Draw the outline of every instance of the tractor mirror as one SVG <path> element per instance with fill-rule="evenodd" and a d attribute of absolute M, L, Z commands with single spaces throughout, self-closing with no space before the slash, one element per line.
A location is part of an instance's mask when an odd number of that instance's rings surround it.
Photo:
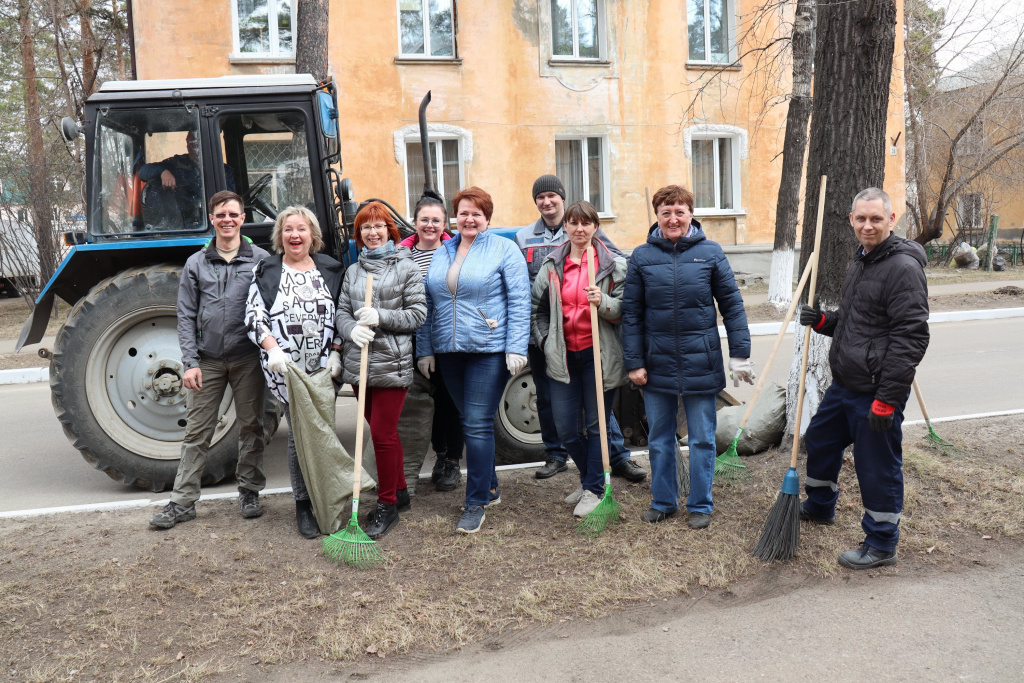
<path fill-rule="evenodd" d="M 82 129 L 71 117 L 64 117 L 61 121 L 61 127 L 62 133 L 68 142 L 73 142 L 81 135 Z"/>
<path fill-rule="evenodd" d="M 322 133 L 326 138 L 333 139 L 337 138 L 338 130 L 338 112 L 332 94 L 322 90 L 317 93 L 319 108 L 319 115 Z"/>

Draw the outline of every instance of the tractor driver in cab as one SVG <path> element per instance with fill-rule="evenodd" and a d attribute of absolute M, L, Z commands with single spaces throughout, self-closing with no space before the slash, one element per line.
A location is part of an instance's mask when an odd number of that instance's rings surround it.
<path fill-rule="evenodd" d="M 142 192 L 143 224 L 146 229 L 185 229 L 205 227 L 204 204 L 204 193 L 199 141 L 195 131 L 189 130 L 186 136 L 186 153 L 172 156 L 159 162 L 145 164 L 139 168 L 138 178 L 146 184 Z M 225 163 L 226 190 L 235 192 L 234 172 Z"/>

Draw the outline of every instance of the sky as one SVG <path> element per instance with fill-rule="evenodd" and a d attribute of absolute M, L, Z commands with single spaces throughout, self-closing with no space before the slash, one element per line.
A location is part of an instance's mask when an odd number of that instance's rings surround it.
<path fill-rule="evenodd" d="M 956 29 L 946 48 L 939 53 L 940 65 L 947 63 L 951 74 L 967 67 L 995 51 L 1012 45 L 1021 33 L 1024 22 L 1024 13 L 1020 8 L 1020 0 L 933 0 L 933 6 L 946 8 L 947 22 Z"/>

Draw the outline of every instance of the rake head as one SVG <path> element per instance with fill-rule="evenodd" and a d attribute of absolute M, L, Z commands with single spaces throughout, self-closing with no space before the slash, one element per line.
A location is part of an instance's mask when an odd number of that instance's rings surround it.
<path fill-rule="evenodd" d="M 952 457 L 962 455 L 961 451 L 952 443 L 944 439 L 937 434 L 929 421 L 927 424 L 928 428 L 928 434 L 926 438 L 930 445 L 941 451 L 945 455 Z"/>
<path fill-rule="evenodd" d="M 610 483 L 606 483 L 604 496 L 596 508 L 577 523 L 576 530 L 588 536 L 595 536 L 601 533 L 608 525 L 619 521 L 621 506 L 612 496 L 612 491 Z"/>
<path fill-rule="evenodd" d="M 726 451 L 716 457 L 714 473 L 714 478 L 720 481 L 735 481 L 744 478 L 749 475 L 746 466 L 742 463 L 737 451 L 739 437 L 737 437 Z"/>
<path fill-rule="evenodd" d="M 359 569 L 368 569 L 383 565 L 387 558 L 374 541 L 359 527 L 355 509 L 348 526 L 329 536 L 322 541 L 322 548 L 325 556 L 338 563 L 344 563 Z"/>
<path fill-rule="evenodd" d="M 799 544 L 799 476 L 794 468 L 790 468 L 785 477 L 782 489 L 768 515 L 759 541 L 754 551 L 754 555 L 765 562 L 784 561 L 794 556 Z"/>

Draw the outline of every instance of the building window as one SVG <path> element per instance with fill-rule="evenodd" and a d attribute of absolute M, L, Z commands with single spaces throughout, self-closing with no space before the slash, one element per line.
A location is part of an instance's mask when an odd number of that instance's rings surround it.
<path fill-rule="evenodd" d="M 451 139 L 436 139 L 429 141 L 429 151 L 434 188 L 444 197 L 446 206 L 450 216 L 454 215 L 452 200 L 463 186 L 463 161 L 460 152 L 460 142 L 458 138 Z M 413 210 L 422 193 L 425 178 L 423 168 L 422 145 L 418 139 L 405 141 L 405 160 L 408 215 L 412 217 Z"/>
<path fill-rule="evenodd" d="M 454 8 L 454 0 L 399 0 L 400 55 L 404 57 L 420 57 L 455 58 L 454 29 L 455 25 Z"/>
<path fill-rule="evenodd" d="M 602 58 L 602 18 L 600 8 L 601 0 L 551 0 L 552 54 L 553 58 L 598 59 Z"/>
<path fill-rule="evenodd" d="M 585 138 L 557 139 L 555 143 L 556 173 L 566 187 L 566 205 L 582 199 L 588 201 L 601 213 L 608 213 L 606 197 L 608 184 L 606 163 L 605 140 L 599 137 L 587 137 Z"/>
<path fill-rule="evenodd" d="M 736 138 L 730 137 L 707 137 L 699 138 L 695 136 L 691 141 L 691 151 L 693 186 L 695 201 L 695 210 L 720 211 L 734 211 L 740 208 L 739 194 L 738 155 Z"/>
<path fill-rule="evenodd" d="M 294 55 L 294 32 L 296 4 L 294 0 L 234 0 L 233 7 L 236 26 L 236 53 L 243 55 L 261 55 L 279 57 L 289 57 Z"/>
<path fill-rule="evenodd" d="M 733 59 L 733 28 L 731 0 L 687 0 L 688 39 L 689 47 L 689 60 L 693 61 L 719 63 L 730 63 Z"/>
<path fill-rule="evenodd" d="M 983 197 L 983 193 L 964 193 L 960 195 L 958 204 L 960 221 L 960 228 L 970 230 L 977 230 L 984 227 Z"/>

